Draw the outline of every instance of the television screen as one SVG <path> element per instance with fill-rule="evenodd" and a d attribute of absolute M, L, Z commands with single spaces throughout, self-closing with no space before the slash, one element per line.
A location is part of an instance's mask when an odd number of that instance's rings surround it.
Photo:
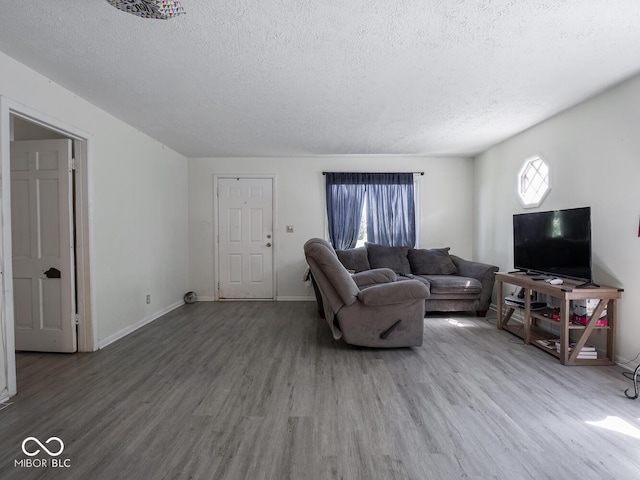
<path fill-rule="evenodd" d="M 582 280 L 587 282 L 591 281 L 591 222 L 590 207 L 520 214 L 513 215 L 514 255 L 514 267 L 519 270 Z"/>

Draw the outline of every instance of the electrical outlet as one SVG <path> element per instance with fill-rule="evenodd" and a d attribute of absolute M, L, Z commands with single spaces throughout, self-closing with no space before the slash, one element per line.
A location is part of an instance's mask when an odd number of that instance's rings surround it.
<path fill-rule="evenodd" d="M 146 297 L 146 303 L 149 304 L 150 304 L 150 294 L 147 294 Z"/>

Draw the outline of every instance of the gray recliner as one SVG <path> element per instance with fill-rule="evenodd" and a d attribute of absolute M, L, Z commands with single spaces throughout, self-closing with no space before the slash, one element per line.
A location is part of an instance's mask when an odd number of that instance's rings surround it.
<path fill-rule="evenodd" d="M 324 239 L 312 238 L 304 244 L 304 253 L 312 275 L 321 296 L 325 318 L 336 340 L 341 338 L 348 344 L 371 347 L 397 347 L 420 346 L 423 342 L 425 301 L 430 295 L 428 287 L 416 280 L 408 280 L 397 282 L 397 276 L 392 270 L 384 268 L 371 270 L 351 275 L 340 262 L 331 244 Z"/>

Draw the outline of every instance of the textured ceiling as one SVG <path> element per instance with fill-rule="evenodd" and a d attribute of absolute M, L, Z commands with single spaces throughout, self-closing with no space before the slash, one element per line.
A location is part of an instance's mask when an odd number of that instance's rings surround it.
<path fill-rule="evenodd" d="M 181 0 L 188 14 L 167 21 L 143 19 L 115 9 L 103 0 L 3 1 L 0 23 L 0 50 L 126 122 L 188 157 L 382 154 L 472 155 L 640 71 L 640 3 L 636 0 L 394 0 L 233 0 Z"/>

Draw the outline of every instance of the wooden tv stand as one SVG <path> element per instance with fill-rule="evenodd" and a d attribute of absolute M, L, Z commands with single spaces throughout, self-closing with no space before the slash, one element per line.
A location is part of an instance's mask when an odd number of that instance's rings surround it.
<path fill-rule="evenodd" d="M 615 363 L 615 334 L 617 309 L 616 301 L 621 298 L 623 290 L 618 288 L 605 286 L 582 288 L 576 288 L 581 282 L 566 279 L 562 285 L 552 285 L 542 280 L 537 280 L 524 273 L 511 273 L 497 272 L 496 277 L 499 303 L 497 325 L 498 329 L 504 329 L 522 338 L 525 344 L 532 344 L 557 357 L 563 365 L 610 365 Z M 599 299 L 598 304 L 586 325 L 570 323 L 570 301 L 584 299 Z M 595 330 L 606 330 L 606 350 L 603 355 L 600 351 L 597 359 L 578 358 L 578 353 Z M 531 310 L 531 295 L 537 293 L 551 296 L 560 300 L 559 318 L 554 318 L 552 309 Z M 503 284 L 508 284 L 522 288 L 524 295 L 524 307 L 513 306 L 505 303 Z M 559 352 L 554 348 L 547 348 L 536 341 L 559 337 L 540 328 L 539 324 L 554 324 L 559 328 L 560 348 Z M 524 321 L 522 325 L 508 324 L 517 308 L 523 311 Z M 583 332 L 575 341 L 576 345 L 573 351 L 569 352 L 570 336 L 571 331 Z M 596 326 L 596 322 L 607 307 L 607 326 Z"/>

